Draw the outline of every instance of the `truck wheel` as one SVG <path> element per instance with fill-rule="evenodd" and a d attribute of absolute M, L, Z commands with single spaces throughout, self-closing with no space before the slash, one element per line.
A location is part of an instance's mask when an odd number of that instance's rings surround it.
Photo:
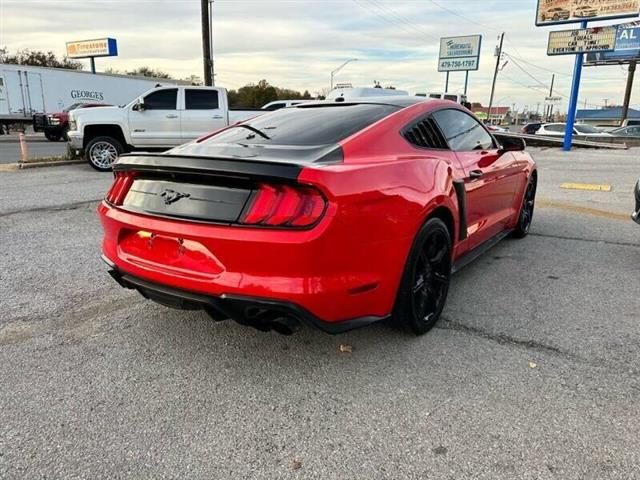
<path fill-rule="evenodd" d="M 46 138 L 50 141 L 55 142 L 60 141 L 61 137 L 61 135 L 57 133 L 49 132 L 45 131 L 44 134 Z"/>
<path fill-rule="evenodd" d="M 407 261 L 397 296 L 393 314 L 396 324 L 417 335 L 423 334 L 432 328 L 439 318 L 443 309 L 448 291 L 451 272 L 452 252 L 452 246 L 449 232 L 445 224 L 438 218 L 431 218 L 422 227 L 416 237 Z"/>
<path fill-rule="evenodd" d="M 109 171 L 112 169 L 112 165 L 124 150 L 123 146 L 119 141 L 112 137 L 106 136 L 98 136 L 89 141 L 85 148 L 85 158 L 93 168 L 99 171 Z"/>

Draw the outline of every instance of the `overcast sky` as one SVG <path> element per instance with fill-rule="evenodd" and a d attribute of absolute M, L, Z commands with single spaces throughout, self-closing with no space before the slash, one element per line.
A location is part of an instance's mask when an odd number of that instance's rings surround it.
<path fill-rule="evenodd" d="M 349 82 L 356 86 L 372 86 L 374 80 L 414 92 L 443 91 L 445 75 L 437 72 L 438 41 L 441 36 L 483 34 L 483 45 L 479 71 L 470 73 L 469 99 L 487 104 L 495 61 L 493 54 L 499 32 L 506 31 L 505 52 L 512 57 L 498 78 L 496 97 L 497 104 L 535 107 L 543 101 L 554 71 L 558 94 L 569 95 L 574 56 L 547 57 L 546 50 L 548 32 L 567 26 L 538 28 L 534 24 L 536 0 L 279 0 L 214 0 L 214 46 L 216 83 L 227 88 L 235 88 L 264 78 L 274 85 L 313 92 L 328 88 L 331 71 L 348 58 L 359 58 L 336 75 L 336 82 Z M 98 70 L 109 68 L 124 70 L 145 65 L 163 70 L 179 78 L 201 74 L 200 0 L 0 0 L 0 45 L 13 50 L 25 48 L 51 50 L 62 56 L 66 41 L 111 36 L 118 40 L 119 57 L 96 59 Z M 580 108 L 586 103 L 593 107 L 622 102 L 626 76 L 624 66 L 585 68 L 580 98 Z M 464 84 L 464 73 L 452 73 L 449 91 L 462 92 Z M 632 107 L 640 103 L 640 93 L 632 96 Z"/>

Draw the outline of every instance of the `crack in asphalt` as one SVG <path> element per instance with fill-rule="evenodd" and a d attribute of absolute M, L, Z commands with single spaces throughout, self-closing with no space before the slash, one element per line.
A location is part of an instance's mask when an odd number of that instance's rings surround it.
<path fill-rule="evenodd" d="M 102 196 L 101 198 L 82 201 L 59 205 L 38 207 L 31 208 L 19 210 L 10 210 L 6 212 L 0 213 L 0 218 L 2 218 L 14 215 L 26 213 L 45 212 L 54 212 L 59 211 L 72 210 L 76 209 L 102 201 Z"/>
<path fill-rule="evenodd" d="M 502 345 L 510 345 L 534 350 L 549 353 L 571 359 L 577 359 L 579 358 L 567 351 L 561 349 L 557 347 L 533 340 L 527 340 L 510 336 L 502 333 L 492 333 L 486 330 L 476 327 L 474 327 L 442 317 L 443 322 L 438 323 L 435 328 L 446 330 L 451 330 L 463 332 L 475 336 L 490 340 Z"/>
<path fill-rule="evenodd" d="M 530 232 L 529 235 L 534 236 L 567 240 L 580 241 L 592 243 L 603 243 L 603 244 L 620 246 L 629 247 L 640 248 L 640 244 L 633 243 L 627 242 L 618 242 L 605 240 L 601 240 L 591 239 L 580 237 L 575 237 L 559 235 L 550 234 L 536 233 Z"/>

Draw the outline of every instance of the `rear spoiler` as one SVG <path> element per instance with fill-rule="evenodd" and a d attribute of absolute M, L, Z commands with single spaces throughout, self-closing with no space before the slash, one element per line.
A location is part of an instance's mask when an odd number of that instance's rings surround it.
<path fill-rule="evenodd" d="M 241 179 L 272 179 L 296 181 L 305 165 L 295 163 L 256 161 L 232 158 L 219 158 L 161 154 L 143 153 L 122 155 L 113 166 L 113 171 L 140 171 L 170 173 L 197 174 L 215 176 L 233 177 Z"/>

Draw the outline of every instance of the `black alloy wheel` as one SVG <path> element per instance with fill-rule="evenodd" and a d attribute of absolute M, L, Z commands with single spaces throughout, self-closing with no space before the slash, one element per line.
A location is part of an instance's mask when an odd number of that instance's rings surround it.
<path fill-rule="evenodd" d="M 432 218 L 426 222 L 419 232 L 408 260 L 396 303 L 394 315 L 399 323 L 407 329 L 416 334 L 424 334 L 433 327 L 439 318 L 445 304 L 450 281 L 452 251 L 450 235 L 446 226 L 439 218 Z"/>
<path fill-rule="evenodd" d="M 513 232 L 513 236 L 516 238 L 522 238 L 528 234 L 532 222 L 535 204 L 535 200 L 537 181 L 535 175 L 532 175 L 529 181 L 524 195 L 517 226 Z"/>

